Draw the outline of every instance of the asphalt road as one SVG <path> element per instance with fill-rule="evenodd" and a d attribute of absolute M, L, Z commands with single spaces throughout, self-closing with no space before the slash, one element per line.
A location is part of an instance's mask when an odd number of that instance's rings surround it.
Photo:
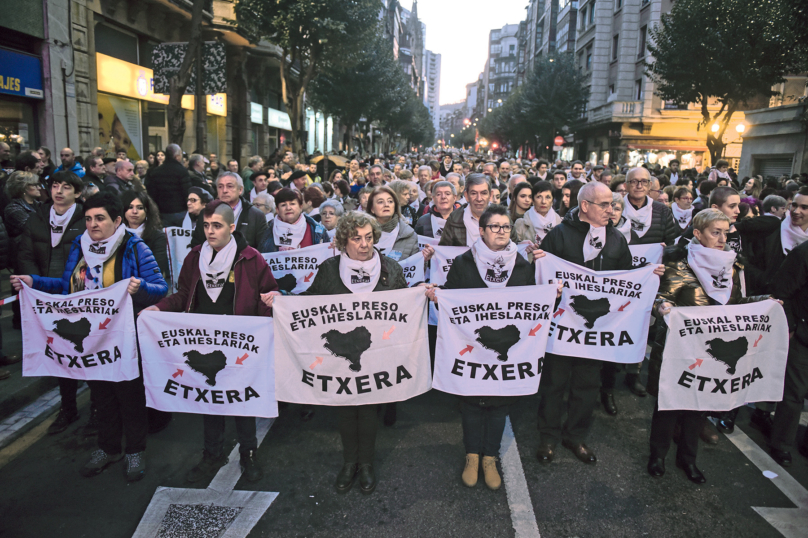
<path fill-rule="evenodd" d="M 241 479 L 235 489 L 280 493 L 249 535 L 282 538 L 315 537 L 514 537 L 506 488 L 491 493 L 480 483 L 474 490 L 463 487 L 459 479 L 464 459 L 459 414 L 454 397 L 434 391 L 399 405 L 399 422 L 392 428 L 379 427 L 376 464 L 379 485 L 375 493 L 366 497 L 356 488 L 343 496 L 334 492 L 333 481 L 341 465 L 341 449 L 334 410 L 319 407 L 312 421 L 302 423 L 295 405 L 283 410 L 259 448 L 258 455 L 266 474 L 263 480 L 252 485 Z M 538 528 L 542 537 L 732 537 L 777 538 L 780 534 L 753 510 L 753 506 L 795 508 L 789 499 L 723 435 L 717 447 L 700 446 L 698 463 L 709 481 L 701 487 L 690 483 L 674 465 L 674 451 L 668 456 L 668 472 L 661 480 L 650 477 L 645 470 L 648 454 L 648 435 L 653 398 L 638 399 L 621 387 L 616 395 L 621 414 L 611 418 L 599 409 L 588 444 L 600 458 L 595 466 L 585 466 L 560 446 L 555 462 L 544 467 L 537 462 L 536 397 L 523 398 L 511 411 L 511 419 Z M 84 404 L 82 419 L 61 435 L 41 437 L 0 469 L 0 537 L 131 537 L 158 486 L 188 488 L 183 478 L 201 456 L 201 418 L 176 414 L 170 427 L 148 439 L 146 478 L 127 485 L 120 462 L 91 480 L 77 474 L 96 443 L 79 435 L 88 410 Z M 789 473 L 804 487 L 808 487 L 808 462 L 797 453 Z M 749 412 L 743 409 L 738 420 L 741 429 L 763 447 L 760 433 L 748 427 Z M 228 420 L 228 451 L 235 443 L 233 422 Z"/>

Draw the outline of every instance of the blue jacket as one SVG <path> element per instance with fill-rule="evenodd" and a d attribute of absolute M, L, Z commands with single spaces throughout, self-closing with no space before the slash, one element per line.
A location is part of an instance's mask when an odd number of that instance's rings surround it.
<path fill-rule="evenodd" d="M 75 163 L 73 167 L 69 170 L 78 176 L 79 178 L 83 178 L 85 175 L 85 170 L 79 163 Z M 53 173 L 59 172 L 64 170 L 63 166 L 61 165 L 55 169 Z"/>
<path fill-rule="evenodd" d="M 168 292 L 168 286 L 151 251 L 141 239 L 125 231 L 125 245 L 121 268 L 121 280 L 127 280 L 132 276 L 141 279 L 141 285 L 137 293 L 132 297 L 135 313 L 146 307 L 157 303 Z M 61 279 L 31 275 L 33 279 L 33 288 L 47 293 L 67 295 L 70 291 L 70 279 L 77 265 L 83 257 L 81 246 L 82 233 L 73 241 L 66 265 Z"/>
<path fill-rule="evenodd" d="M 273 232 L 275 220 L 269 222 L 263 235 L 258 242 L 258 251 L 261 253 L 273 253 L 279 250 L 275 244 Z M 304 215 L 307 224 L 311 233 L 312 241 L 312 245 L 328 242 L 324 226 L 317 222 L 307 215 Z"/>

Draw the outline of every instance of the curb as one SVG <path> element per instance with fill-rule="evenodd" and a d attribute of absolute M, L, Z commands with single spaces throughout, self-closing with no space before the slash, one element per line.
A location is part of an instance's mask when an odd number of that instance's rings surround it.
<path fill-rule="evenodd" d="M 29 431 L 59 409 L 61 402 L 59 387 L 50 390 L 30 404 L 0 421 L 0 450 L 5 448 Z M 81 394 L 88 388 L 86 383 L 78 388 L 77 395 Z"/>

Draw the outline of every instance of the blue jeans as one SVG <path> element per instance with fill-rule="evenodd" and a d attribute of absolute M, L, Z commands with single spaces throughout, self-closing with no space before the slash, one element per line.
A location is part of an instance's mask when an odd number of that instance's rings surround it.
<path fill-rule="evenodd" d="M 484 407 L 471 403 L 463 399 L 461 403 L 461 409 L 464 445 L 467 454 L 478 454 L 482 456 L 498 457 L 502 438 L 509 406 Z"/>

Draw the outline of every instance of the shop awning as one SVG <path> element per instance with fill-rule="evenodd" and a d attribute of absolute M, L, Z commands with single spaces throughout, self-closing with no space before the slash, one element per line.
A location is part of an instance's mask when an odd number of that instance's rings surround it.
<path fill-rule="evenodd" d="M 660 144 L 658 145 L 646 144 L 626 144 L 627 149 L 645 150 L 668 151 L 689 151 L 703 152 L 709 150 L 704 146 L 682 145 L 664 145 Z"/>

